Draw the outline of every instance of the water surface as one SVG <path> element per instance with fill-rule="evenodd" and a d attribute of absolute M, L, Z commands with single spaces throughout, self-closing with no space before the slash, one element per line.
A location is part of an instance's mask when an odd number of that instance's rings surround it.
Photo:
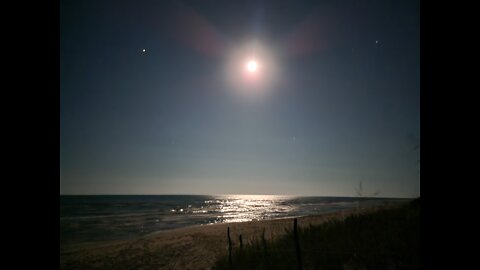
<path fill-rule="evenodd" d="M 228 222 L 239 222 L 311 215 L 327 213 L 355 208 L 389 204 L 407 200 L 405 199 L 335 197 L 304 197 L 269 195 L 218 195 L 214 196 L 192 195 L 156 195 L 106 196 L 60 196 L 60 244 L 68 244 L 99 241 L 127 239 L 133 238 L 159 231 L 195 225 L 204 225 Z"/>

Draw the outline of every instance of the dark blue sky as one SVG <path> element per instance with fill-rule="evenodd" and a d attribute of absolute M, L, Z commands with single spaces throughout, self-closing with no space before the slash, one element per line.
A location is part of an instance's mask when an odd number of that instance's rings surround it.
<path fill-rule="evenodd" d="M 60 194 L 271 194 L 353 196 L 360 180 L 366 193 L 378 192 L 385 197 L 419 197 L 420 60 L 419 1 L 409 1 L 267 1 L 62 1 L 60 18 L 61 138 L 61 167 Z M 243 48 L 258 44 L 253 51 L 263 71 L 252 85 L 245 82 L 244 70 L 239 69 L 251 54 L 243 54 Z"/>

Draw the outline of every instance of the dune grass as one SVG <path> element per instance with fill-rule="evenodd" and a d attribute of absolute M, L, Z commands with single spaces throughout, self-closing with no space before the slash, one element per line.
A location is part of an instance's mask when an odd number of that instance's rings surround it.
<path fill-rule="evenodd" d="M 295 244 L 294 231 L 290 230 L 286 235 L 272 242 L 268 241 L 261 235 L 251 244 L 232 250 L 232 267 L 227 254 L 216 262 L 212 269 L 300 269 L 361 269 L 407 269 L 411 270 L 420 268 L 419 242 L 420 234 L 420 198 L 409 203 L 396 208 L 380 210 L 351 216 L 342 221 L 331 221 L 321 225 L 306 227 L 298 230 L 298 238 L 300 249 L 301 267 L 299 264 Z"/>

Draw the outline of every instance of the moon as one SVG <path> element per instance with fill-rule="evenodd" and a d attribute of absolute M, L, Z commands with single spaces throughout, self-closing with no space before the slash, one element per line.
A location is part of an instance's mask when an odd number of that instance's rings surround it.
<path fill-rule="evenodd" d="M 266 99 L 275 91 L 276 87 L 280 82 L 281 77 L 279 76 L 281 69 L 279 58 L 280 52 L 275 46 L 269 46 L 262 44 L 259 40 L 254 40 L 243 44 L 231 44 L 232 47 L 226 49 L 226 59 L 224 68 L 219 69 L 222 75 L 222 79 L 225 84 L 227 91 L 232 93 L 232 97 L 249 100 L 245 102 L 261 102 Z"/>
<path fill-rule="evenodd" d="M 253 73 L 257 71 L 258 65 L 256 61 L 254 60 L 249 60 L 246 65 L 246 67 L 247 71 L 248 71 L 252 73 Z"/>

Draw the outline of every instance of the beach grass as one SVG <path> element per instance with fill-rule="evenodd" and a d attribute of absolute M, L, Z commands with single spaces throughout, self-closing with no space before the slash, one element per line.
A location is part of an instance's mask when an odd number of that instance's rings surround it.
<path fill-rule="evenodd" d="M 319 225 L 313 225 L 298 228 L 298 236 L 295 240 L 295 231 L 290 227 L 285 235 L 277 239 L 268 242 L 261 234 L 252 243 L 241 248 L 237 247 L 233 250 L 230 263 L 228 256 L 221 257 L 215 264 L 212 269 L 410 269 L 420 269 L 419 241 L 420 235 L 420 198 L 400 207 L 379 210 L 351 215 L 343 220 L 332 220 Z M 299 242 L 298 248 L 295 241 Z"/>

